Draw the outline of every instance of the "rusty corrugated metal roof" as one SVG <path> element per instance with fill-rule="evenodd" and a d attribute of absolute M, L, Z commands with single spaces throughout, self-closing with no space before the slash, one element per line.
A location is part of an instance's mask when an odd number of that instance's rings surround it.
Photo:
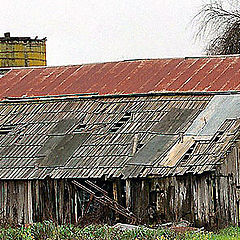
<path fill-rule="evenodd" d="M 88 93 L 97 92 L 100 94 L 115 94 L 142 93 L 164 91 L 221 91 L 240 90 L 240 56 L 226 56 L 224 57 L 183 58 L 175 59 L 135 60 L 129 61 L 101 63 L 72 66 L 24 68 L 13 69 L 1 78 L 0 93 L 0 100 L 4 97 L 20 97 L 24 95 L 31 96 L 56 95 L 63 94 Z"/>

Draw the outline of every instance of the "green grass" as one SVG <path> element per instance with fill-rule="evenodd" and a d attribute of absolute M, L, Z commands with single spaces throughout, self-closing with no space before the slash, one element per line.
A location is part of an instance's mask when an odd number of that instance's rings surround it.
<path fill-rule="evenodd" d="M 144 228 L 137 228 L 139 229 L 125 231 L 117 229 L 104 225 L 90 225 L 84 228 L 77 227 L 72 225 L 68 225 L 60 226 L 50 221 L 46 221 L 42 223 L 36 223 L 32 225 L 27 226 L 15 227 L 0 227 L 0 239 L 7 240 L 63 240 L 61 239 L 70 240 L 86 240 L 90 239 L 107 240 L 175 240 L 188 240 L 192 239 L 199 240 L 215 239 L 222 240 L 229 240 L 240 239 L 240 228 L 232 227 L 227 228 L 222 230 L 217 233 L 208 232 L 192 233 L 186 233 L 178 234 L 172 231 L 164 229 L 158 229 L 152 230 Z"/>
<path fill-rule="evenodd" d="M 220 230 L 219 232 L 215 233 L 211 232 L 197 233 L 189 233 L 185 234 L 185 239 L 191 239 L 202 240 L 206 239 L 221 240 L 235 240 L 240 239 L 240 228 L 234 227 L 228 227 L 228 228 Z"/>

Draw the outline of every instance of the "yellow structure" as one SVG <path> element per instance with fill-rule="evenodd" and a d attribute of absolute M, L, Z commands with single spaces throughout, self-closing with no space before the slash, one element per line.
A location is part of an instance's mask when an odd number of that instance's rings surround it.
<path fill-rule="evenodd" d="M 0 67 L 12 67 L 35 66 L 46 66 L 46 38 L 41 39 L 35 38 L 36 39 L 32 39 L 29 37 L 11 37 L 9 32 L 4 34 L 4 37 L 0 37 Z"/>

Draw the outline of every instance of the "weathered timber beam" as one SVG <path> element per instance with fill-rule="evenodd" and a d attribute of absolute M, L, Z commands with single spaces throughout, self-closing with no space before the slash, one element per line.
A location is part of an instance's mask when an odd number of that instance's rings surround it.
<path fill-rule="evenodd" d="M 106 205 L 111 209 L 122 215 L 127 218 L 130 219 L 135 222 L 137 219 L 137 217 L 131 212 L 127 209 L 126 209 L 115 201 L 110 198 L 106 195 L 105 194 L 101 197 L 96 196 L 96 195 L 93 191 L 89 189 L 85 186 L 74 180 L 73 179 L 72 183 L 88 193 L 94 197 L 96 201 L 104 205 Z M 103 191 L 107 192 L 104 190 L 103 190 Z M 99 188 L 101 189 L 100 186 Z"/>

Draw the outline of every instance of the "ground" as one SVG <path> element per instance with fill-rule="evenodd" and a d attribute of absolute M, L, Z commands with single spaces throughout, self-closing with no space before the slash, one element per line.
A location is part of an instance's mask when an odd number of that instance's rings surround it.
<path fill-rule="evenodd" d="M 231 240 L 240 239 L 240 228 L 234 227 L 229 227 L 225 229 L 219 231 L 215 233 L 213 232 L 202 231 L 198 232 L 178 232 L 171 230 L 159 228 L 160 229 L 152 229 L 141 227 L 131 230 L 122 230 L 104 225 L 90 225 L 86 227 L 81 227 L 69 225 L 59 226 L 51 221 L 46 221 L 42 223 L 36 223 L 31 225 L 19 226 L 2 226 L 0 230 L 0 238 L 4 240 L 10 240 L 19 239 L 28 240 L 32 239 L 37 240 L 58 240 L 62 239 L 69 240 L 86 240 L 90 239 L 107 240 L 165 240 L 185 240 L 196 239 L 203 240 L 208 239 Z"/>

